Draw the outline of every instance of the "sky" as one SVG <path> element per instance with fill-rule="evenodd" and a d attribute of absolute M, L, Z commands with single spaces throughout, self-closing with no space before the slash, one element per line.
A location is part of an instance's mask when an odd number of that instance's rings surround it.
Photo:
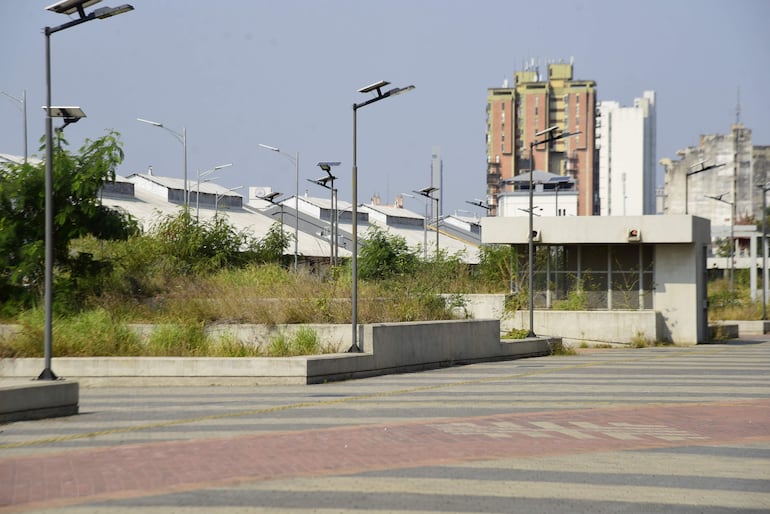
<path fill-rule="evenodd" d="M 163 123 L 170 131 L 187 134 L 188 180 L 195 182 L 198 173 L 226 163 L 233 165 L 210 175 L 217 183 L 245 194 L 249 186 L 265 186 L 292 196 L 297 188 L 293 158 L 299 154 L 299 193 L 326 198 L 329 192 L 307 181 L 325 176 L 317 161 L 341 161 L 335 172 L 340 200 L 351 201 L 353 146 L 353 105 L 369 98 L 358 89 L 384 79 L 396 87 L 415 85 L 415 90 L 359 108 L 357 119 L 358 200 L 367 203 L 375 193 L 390 204 L 396 195 L 429 186 L 432 148 L 439 147 L 443 165 L 443 214 L 485 213 L 465 202 L 486 197 L 486 97 L 488 88 L 499 87 L 528 61 L 574 61 L 574 79 L 596 81 L 598 99 L 629 105 L 647 89 L 657 92 L 657 158 L 675 158 L 678 149 L 697 145 L 701 134 L 727 133 L 740 105 L 740 121 L 753 131 L 754 145 L 770 145 L 770 2 L 763 0 L 655 0 L 637 1 L 393 0 L 378 3 L 359 0 L 105 0 L 95 8 L 130 2 L 136 10 L 112 18 L 84 23 L 51 35 L 52 105 L 80 105 L 88 117 L 65 129 L 70 151 L 112 129 L 120 133 L 126 158 L 117 171 L 123 177 L 152 167 L 155 175 L 183 178 L 183 146 L 171 132 L 137 121 L 142 118 Z M 29 153 L 38 155 L 45 118 L 45 27 L 65 24 L 70 18 L 45 10 L 54 0 L 0 0 L 0 92 L 0 153 L 23 155 L 23 116 L 19 101 L 26 91 Z M 424 198 L 406 198 L 405 207 L 422 212 Z M 284 155 L 260 148 L 259 143 L 279 148 Z"/>

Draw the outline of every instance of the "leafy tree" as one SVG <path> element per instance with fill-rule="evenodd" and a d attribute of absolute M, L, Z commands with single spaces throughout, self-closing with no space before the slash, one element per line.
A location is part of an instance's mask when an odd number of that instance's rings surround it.
<path fill-rule="evenodd" d="M 482 245 L 480 248 L 480 261 L 476 268 L 477 277 L 482 281 L 488 284 L 495 284 L 502 290 L 508 290 L 511 280 L 517 281 L 517 268 L 520 258 L 518 251 L 513 245 Z M 518 287 L 522 285 L 517 283 Z"/>
<path fill-rule="evenodd" d="M 359 277 L 363 279 L 380 280 L 395 276 L 413 273 L 418 264 L 418 258 L 416 252 L 409 249 L 404 238 L 390 234 L 373 224 L 368 231 L 359 254 L 359 265 L 358 269 Z"/>
<path fill-rule="evenodd" d="M 58 280 L 67 280 L 76 287 L 79 281 L 101 270 L 102 264 L 94 261 L 89 255 L 72 252 L 71 240 L 90 234 L 101 239 L 124 239 L 135 230 L 137 225 L 128 215 L 103 207 L 98 194 L 104 182 L 114 182 L 116 167 L 123 161 L 123 151 L 118 132 L 108 131 L 107 135 L 95 140 L 87 140 L 75 155 L 62 148 L 67 142 L 60 135 L 53 151 L 54 247 L 54 265 Z M 10 303 L 20 307 L 31 305 L 40 295 L 43 287 L 45 252 L 45 163 L 35 165 L 27 164 L 10 164 L 0 170 L 0 296 L 6 309 Z"/>
<path fill-rule="evenodd" d="M 288 235 L 282 231 L 282 224 L 276 224 L 272 225 L 264 238 L 252 243 L 251 248 L 257 262 L 262 263 L 279 263 L 286 264 L 286 257 L 283 252 L 288 248 L 293 236 Z"/>

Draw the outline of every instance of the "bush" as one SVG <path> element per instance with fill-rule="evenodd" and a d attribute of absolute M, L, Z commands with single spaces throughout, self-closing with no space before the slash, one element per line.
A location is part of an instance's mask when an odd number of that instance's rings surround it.
<path fill-rule="evenodd" d="M 315 331 L 306 327 L 300 327 L 290 340 L 284 333 L 278 334 L 270 339 L 268 350 L 268 355 L 278 357 L 309 355 L 319 354 L 322 350 L 319 337 Z"/>
<path fill-rule="evenodd" d="M 366 237 L 359 252 L 358 275 L 361 280 L 383 280 L 395 276 L 411 274 L 417 267 L 418 260 L 416 252 L 409 249 L 404 238 L 387 233 L 376 225 L 372 225 L 368 230 Z"/>

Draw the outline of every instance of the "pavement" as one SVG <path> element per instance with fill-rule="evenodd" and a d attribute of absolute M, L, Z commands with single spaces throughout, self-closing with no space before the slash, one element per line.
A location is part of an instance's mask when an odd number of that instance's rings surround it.
<path fill-rule="evenodd" d="M 755 336 L 720 344 L 687 347 L 581 350 L 577 356 L 554 356 L 469 365 L 422 372 L 306 386 L 213 387 L 81 387 L 80 415 L 0 425 L 0 512 L 133 514 L 204 513 L 512 513 L 770 513 L 770 336 Z"/>

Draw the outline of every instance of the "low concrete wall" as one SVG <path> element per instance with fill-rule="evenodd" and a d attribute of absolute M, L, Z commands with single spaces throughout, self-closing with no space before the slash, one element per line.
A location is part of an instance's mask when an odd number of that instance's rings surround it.
<path fill-rule="evenodd" d="M 557 342 L 556 338 L 547 338 L 501 341 L 499 320 L 454 320 L 427 322 L 371 324 L 363 326 L 361 341 L 363 354 L 352 354 L 360 358 L 330 365 L 328 360 L 316 359 L 309 363 L 308 374 L 314 381 L 333 380 L 428 369 L 458 364 L 549 355 L 549 343 Z"/>
<path fill-rule="evenodd" d="M 451 295 L 445 294 L 441 295 L 450 305 L 456 301 L 463 305 L 453 306 L 453 313 L 460 318 L 487 319 L 502 319 L 505 314 L 505 294 L 471 294 Z"/>
<path fill-rule="evenodd" d="M 765 334 L 770 333 L 770 321 L 762 320 L 728 320 L 719 322 L 721 324 L 737 325 L 738 329 L 740 335 L 751 334 Z"/>
<path fill-rule="evenodd" d="M 311 356 L 279 358 L 110 357 L 87 358 L 65 357 L 54 358 L 52 367 L 59 376 L 78 380 L 83 386 L 100 385 L 227 385 L 304 384 L 434 368 L 455 364 L 545 355 L 549 354 L 549 339 L 533 339 L 505 342 L 500 340 L 499 320 L 454 320 L 448 321 L 362 325 L 360 338 L 363 353 L 340 353 Z M 43 359 L 0 359 L 0 378 L 37 376 L 43 367 Z"/>
<path fill-rule="evenodd" d="M 570 311 L 534 310 L 534 331 L 537 335 L 558 337 L 568 344 L 594 343 L 621 344 L 628 344 L 639 338 L 649 341 L 658 341 L 662 339 L 662 325 L 659 315 L 654 311 L 647 310 L 635 311 Z M 504 332 L 513 329 L 529 329 L 529 311 L 517 311 L 500 322 Z M 688 344 L 678 340 L 677 344 Z"/>
<path fill-rule="evenodd" d="M 340 351 L 348 350 L 352 343 L 352 332 L 350 324 L 288 324 L 280 325 L 215 323 L 206 327 L 205 331 L 207 335 L 217 339 L 227 336 L 231 336 L 239 341 L 247 342 L 256 346 L 266 346 L 272 338 L 279 334 L 283 334 L 290 338 L 299 330 L 304 328 L 313 330 L 318 336 L 323 345 Z M 150 324 L 129 324 L 128 327 L 141 337 L 149 338 L 152 332 L 157 329 L 158 325 Z"/>
<path fill-rule="evenodd" d="M 47 418 L 72 415 L 78 413 L 79 399 L 79 383 L 70 380 L 36 381 L 19 382 L 0 386 L 0 422 L 7 422 Z"/>

